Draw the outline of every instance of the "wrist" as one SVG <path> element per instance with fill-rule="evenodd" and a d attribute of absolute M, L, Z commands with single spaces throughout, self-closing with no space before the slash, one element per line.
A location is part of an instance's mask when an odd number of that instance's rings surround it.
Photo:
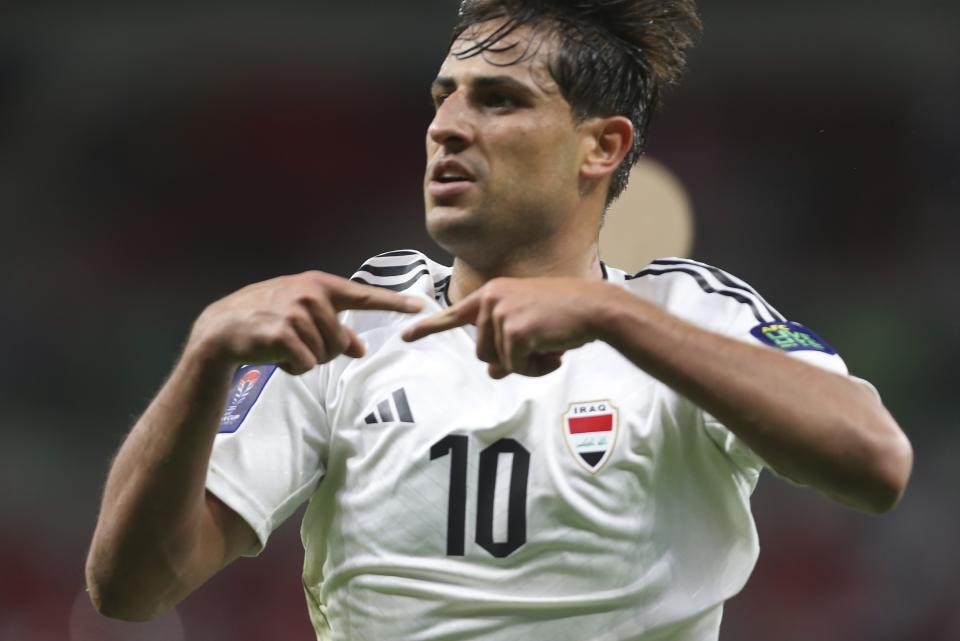
<path fill-rule="evenodd" d="M 603 304 L 596 308 L 591 315 L 591 330 L 596 339 L 604 342 L 621 352 L 629 346 L 634 348 L 638 338 L 648 336 L 658 316 L 663 314 L 663 310 L 655 304 L 636 295 L 621 287 L 611 283 L 606 286 L 610 289 L 604 293 Z"/>
<path fill-rule="evenodd" d="M 628 301 L 624 300 L 624 295 L 629 295 L 624 289 L 611 283 L 604 283 L 599 295 L 592 305 L 587 306 L 587 316 L 588 330 L 592 340 L 598 340 L 613 345 L 617 342 L 617 338 L 619 334 L 625 307 Z"/>
<path fill-rule="evenodd" d="M 218 379 L 225 375 L 230 376 L 243 364 L 227 350 L 223 340 L 214 335 L 204 334 L 198 334 L 194 332 L 189 338 L 183 350 L 180 362 L 180 366 L 187 369 L 193 376 L 203 379 L 213 378 Z"/>

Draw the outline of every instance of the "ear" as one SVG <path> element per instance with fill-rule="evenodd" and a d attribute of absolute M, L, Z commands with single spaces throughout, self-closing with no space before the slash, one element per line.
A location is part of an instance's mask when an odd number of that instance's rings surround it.
<path fill-rule="evenodd" d="M 629 119 L 622 116 L 611 116 L 603 118 L 590 118 L 582 124 L 584 136 L 583 156 L 581 161 L 580 170 L 581 177 L 590 180 L 600 180 L 615 172 L 633 145 L 634 129 Z"/>

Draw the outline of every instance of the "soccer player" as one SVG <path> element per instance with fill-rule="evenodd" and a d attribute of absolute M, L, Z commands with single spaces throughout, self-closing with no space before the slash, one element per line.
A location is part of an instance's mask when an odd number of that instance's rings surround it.
<path fill-rule="evenodd" d="M 839 355 L 813 331 L 786 319 L 745 282 L 702 262 L 659 259 L 634 276 L 599 261 L 597 237 L 605 207 L 622 191 L 662 88 L 676 81 L 699 23 L 692 0 L 467 0 L 432 89 L 436 112 L 426 136 L 425 201 L 429 233 L 456 258 L 450 268 L 406 249 L 367 260 L 350 280 L 315 271 L 254 284 L 212 304 L 197 318 L 177 366 L 122 446 L 111 468 L 86 568 L 91 599 L 106 616 L 143 620 L 164 612 L 237 557 L 256 555 L 279 524 L 306 501 L 304 586 L 317 638 L 341 641 L 406 640 L 696 641 L 717 640 L 723 603 L 744 586 L 759 551 L 748 500 L 763 466 L 860 510 L 882 513 L 898 503 L 913 462 L 909 443 L 870 385 L 849 375 Z"/>

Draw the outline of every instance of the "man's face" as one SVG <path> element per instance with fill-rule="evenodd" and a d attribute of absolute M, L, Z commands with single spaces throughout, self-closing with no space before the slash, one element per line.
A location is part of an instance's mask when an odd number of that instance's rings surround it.
<path fill-rule="evenodd" d="M 581 136 L 571 114 L 571 109 L 547 69 L 552 43 L 546 40 L 531 57 L 515 62 L 529 46 L 532 53 L 537 46 L 528 28 L 520 28 L 485 53 L 460 60 L 456 55 L 498 26 L 494 23 L 484 23 L 466 32 L 452 47 L 440 69 L 432 90 L 436 113 L 426 135 L 427 165 L 424 185 L 428 232 L 440 245 L 457 256 L 471 255 L 494 261 L 496 252 L 526 246 L 555 232 L 566 224 L 578 199 Z"/>

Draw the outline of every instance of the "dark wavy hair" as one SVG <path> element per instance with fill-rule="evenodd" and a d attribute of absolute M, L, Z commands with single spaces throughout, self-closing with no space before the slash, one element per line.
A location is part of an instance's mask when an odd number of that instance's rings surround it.
<path fill-rule="evenodd" d="M 533 56 L 544 39 L 552 37 L 557 45 L 548 70 L 571 107 L 576 123 L 590 117 L 620 115 L 628 117 L 634 127 L 634 139 L 630 151 L 612 178 L 606 201 L 608 206 L 626 187 L 630 171 L 643 152 L 650 119 L 659 107 L 662 90 L 678 82 L 686 65 L 686 53 L 702 29 L 694 0 L 463 0 L 451 40 L 451 53 L 460 60 L 488 52 L 504 53 L 518 45 L 501 45 L 504 38 L 523 25 L 533 28 L 535 35 L 525 47 L 518 47 L 516 57 L 504 64 L 515 64 Z M 455 51 L 452 46 L 469 28 L 484 22 L 498 19 L 504 22 L 485 37 Z"/>

